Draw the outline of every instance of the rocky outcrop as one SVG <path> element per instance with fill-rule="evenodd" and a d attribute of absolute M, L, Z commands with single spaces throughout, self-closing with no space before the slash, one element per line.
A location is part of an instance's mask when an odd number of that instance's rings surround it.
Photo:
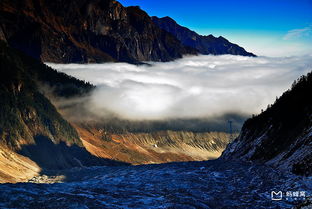
<path fill-rule="evenodd" d="M 271 106 L 261 114 L 246 121 L 238 138 L 228 146 L 222 155 L 222 159 L 236 159 L 264 163 L 284 170 L 291 171 L 296 174 L 309 176 L 312 175 L 312 101 L 311 97 L 312 87 L 312 72 L 305 76 L 303 76 L 294 83 L 291 89 L 286 92 Z"/>
<path fill-rule="evenodd" d="M 227 54 L 247 56 L 255 56 L 255 55 L 247 51 L 243 48 L 237 45 L 230 42 L 226 39 L 221 36 L 217 38 L 212 35 L 204 36 L 200 35 L 193 31 L 176 23 L 174 20 L 169 17 L 157 18 L 159 17 L 152 17 L 153 22 L 161 28 L 168 32 L 172 34 L 185 45 L 196 49 L 202 54 L 209 54 L 218 55 Z"/>
<path fill-rule="evenodd" d="M 40 59 L 45 62 L 68 63 L 109 62 L 118 61 L 123 62 L 138 63 L 142 61 L 169 61 L 177 58 L 181 58 L 183 54 L 195 54 L 196 50 L 184 46 L 172 35 L 156 26 L 148 15 L 138 7 L 123 7 L 119 2 L 112 0 L 75 0 L 71 1 L 61 0 L 50 1 L 46 0 L 2 0 L 0 3 L 0 27 L 4 33 L 0 33 L 0 37 L 7 40 L 10 46 L 18 49 L 35 58 Z"/>

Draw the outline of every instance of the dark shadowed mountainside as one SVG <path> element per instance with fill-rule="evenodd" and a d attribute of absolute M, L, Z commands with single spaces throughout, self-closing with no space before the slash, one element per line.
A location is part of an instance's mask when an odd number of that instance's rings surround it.
<path fill-rule="evenodd" d="M 21 181 L 39 172 L 44 172 L 44 169 L 67 168 L 78 166 L 116 164 L 110 160 L 100 159 L 90 154 L 84 147 L 75 128 L 65 120 L 57 110 L 41 92 L 39 86 L 42 85 L 49 86 L 54 94 L 63 97 L 69 97 L 78 96 L 92 90 L 93 86 L 82 81 L 77 80 L 62 73 L 59 73 L 39 62 L 15 50 L 8 47 L 6 43 L 0 41 L 0 127 L 0 182 L 9 182 Z"/>
<path fill-rule="evenodd" d="M 60 78 L 62 75 L 41 64 L 30 66 L 31 59 L 26 62 L 25 56 L 20 56 L 19 52 L 11 49 L 4 43 L 0 41 L 0 52 L 1 66 L 0 70 L 1 87 L 0 91 L 1 97 L 1 109 L 0 120 L 1 124 L 0 129 L 1 143 L 5 142 L 9 147 L 18 148 L 20 144 L 33 142 L 33 136 L 40 135 L 48 136 L 52 140 L 55 142 L 65 141 L 69 143 L 81 143 L 77 133 L 61 116 L 56 110 L 54 106 L 40 92 L 38 87 L 36 78 L 45 76 L 45 72 L 49 72 L 50 69 L 52 74 L 59 75 Z M 64 80 L 68 79 L 67 78 L 64 73 Z M 56 88 L 62 94 L 60 88 Z M 54 79 L 50 80 L 51 84 Z M 45 82 L 42 78 L 40 81 Z M 56 87 L 59 84 L 55 83 Z"/>
<path fill-rule="evenodd" d="M 196 50 L 181 44 L 174 36 L 155 25 L 147 14 L 138 7 L 123 7 L 119 2 L 112 0 L 57 0 L 53 1 L 45 0 L 2 0 L 0 3 L 0 39 L 7 41 L 10 46 L 18 49 L 35 58 L 40 59 L 44 62 L 67 63 L 110 62 L 117 61 L 135 63 L 139 63 L 142 61 L 169 61 L 177 58 L 181 58 L 183 54 L 197 54 Z"/>
<path fill-rule="evenodd" d="M 312 174 L 312 99 L 311 95 L 312 89 L 312 72 L 307 75 L 300 77 L 292 86 L 291 90 L 286 91 L 274 104 L 261 114 L 246 121 L 238 138 L 226 148 L 222 156 L 225 159 L 239 159 L 263 163 L 294 172 L 292 173 L 308 176 Z"/>
<path fill-rule="evenodd" d="M 153 22 L 161 28 L 168 32 L 172 34 L 185 45 L 196 49 L 202 54 L 209 54 L 218 55 L 227 54 L 247 56 L 255 56 L 255 55 L 247 51 L 243 48 L 237 45 L 230 42 L 226 39 L 221 36 L 217 38 L 212 35 L 204 36 L 200 35 L 193 31 L 176 23 L 174 20 L 169 17 L 160 18 L 153 16 L 152 18 Z"/>

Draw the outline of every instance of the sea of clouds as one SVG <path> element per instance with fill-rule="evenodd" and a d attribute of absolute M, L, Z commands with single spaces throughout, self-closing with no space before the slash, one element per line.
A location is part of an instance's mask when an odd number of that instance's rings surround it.
<path fill-rule="evenodd" d="M 89 110 L 98 115 L 112 113 L 121 118 L 131 120 L 162 120 L 182 118 L 212 118 L 231 113 L 246 115 L 256 114 L 274 102 L 277 96 L 279 96 L 290 87 L 294 80 L 312 70 L 312 55 L 293 57 L 272 58 L 268 57 L 248 57 L 228 55 L 217 56 L 203 55 L 188 57 L 171 62 L 161 63 L 149 62 L 148 65 L 135 65 L 124 63 L 86 64 L 58 64 L 46 63 L 53 68 L 96 85 L 96 89 L 90 97 L 88 104 Z"/>

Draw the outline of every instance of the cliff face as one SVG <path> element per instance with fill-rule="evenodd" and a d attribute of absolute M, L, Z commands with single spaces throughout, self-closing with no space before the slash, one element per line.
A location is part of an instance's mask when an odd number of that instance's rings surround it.
<path fill-rule="evenodd" d="M 200 35 L 193 31 L 176 23 L 174 20 L 169 17 L 157 18 L 159 17 L 152 17 L 153 22 L 161 28 L 168 32 L 172 34 L 185 45 L 196 49 L 202 54 L 212 54 L 216 55 L 229 54 L 247 56 L 255 56 L 255 55 L 247 51 L 243 48 L 237 45 L 230 42 L 221 36 L 217 38 L 212 35 L 204 36 Z"/>
<path fill-rule="evenodd" d="M 137 7 L 124 7 L 116 1 L 112 0 L 75 0 L 71 1 L 61 0 L 52 1 L 46 0 L 1 0 L 0 5 L 0 38 L 7 41 L 10 46 L 21 50 L 27 54 L 35 58 L 40 59 L 45 62 L 68 63 L 102 62 L 121 61 L 133 63 L 137 63 L 141 61 L 169 61 L 177 58 L 181 58 L 183 54 L 195 54 L 196 50 L 184 46 L 171 34 L 162 30 L 154 24 L 149 16 L 143 11 Z"/>
<path fill-rule="evenodd" d="M 221 155 L 223 159 L 236 159 L 245 160 L 263 163 L 286 170 L 291 171 L 296 174 L 305 175 L 312 175 L 312 103 L 311 95 L 312 89 L 312 72 L 305 76 L 303 76 L 295 82 L 290 90 L 286 92 L 270 107 L 265 111 L 259 115 L 246 121 L 238 138 L 226 148 L 225 152 Z"/>

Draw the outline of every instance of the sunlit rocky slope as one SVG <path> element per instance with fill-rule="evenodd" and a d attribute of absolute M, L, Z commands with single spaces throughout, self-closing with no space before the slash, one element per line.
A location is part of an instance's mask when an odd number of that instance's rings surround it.
<path fill-rule="evenodd" d="M 76 127 L 84 145 L 89 152 L 96 156 L 126 162 L 133 164 L 139 164 L 160 163 L 176 161 L 191 161 L 215 159 L 219 157 L 231 138 L 229 134 L 217 132 L 211 132 L 197 133 L 181 131 L 162 131 L 146 133 L 116 133 L 106 134 L 104 129 L 88 128 L 81 126 L 74 126 Z"/>

